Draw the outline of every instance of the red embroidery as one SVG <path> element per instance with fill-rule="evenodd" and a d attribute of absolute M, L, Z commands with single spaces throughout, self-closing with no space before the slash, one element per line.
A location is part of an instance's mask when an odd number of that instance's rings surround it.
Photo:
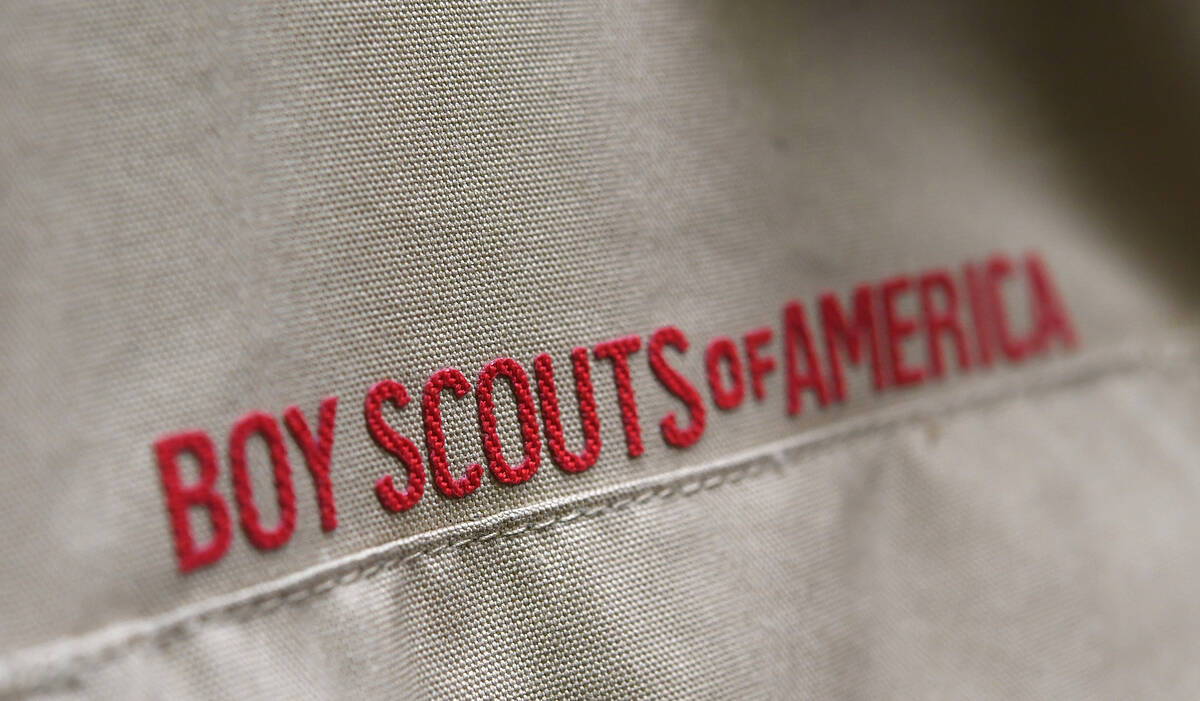
<path fill-rule="evenodd" d="M 754 328 L 742 334 L 742 349 L 728 336 L 713 337 L 704 350 L 706 378 L 715 406 L 726 411 L 741 406 L 749 388 L 759 402 L 767 396 L 766 378 L 783 365 L 787 413 L 802 414 L 804 392 L 811 390 L 819 407 L 847 398 L 846 363 L 862 367 L 868 352 L 875 391 L 915 385 L 948 374 L 947 338 L 951 343 L 960 374 L 999 360 L 1016 363 L 1056 348 L 1074 349 L 1079 338 L 1044 260 L 1030 252 L 1018 266 L 1001 254 L 980 265 L 965 264 L 957 277 L 941 268 L 854 287 L 849 301 L 824 291 L 818 298 L 822 346 L 818 349 L 802 302 L 786 301 L 781 316 L 782 361 L 762 350 L 774 339 L 776 327 Z M 577 347 L 570 352 L 584 446 L 577 454 L 567 450 L 551 357 L 543 352 L 533 360 L 538 398 L 535 402 L 524 367 L 511 357 L 492 360 L 480 370 L 475 388 L 475 408 L 488 467 L 500 483 L 519 484 L 533 478 L 540 464 L 539 410 L 550 457 L 564 473 L 581 473 L 598 462 L 602 441 L 587 348 Z M 204 432 L 187 432 L 161 437 L 154 445 L 179 567 L 184 572 L 213 563 L 228 550 L 232 537 L 230 507 L 215 488 L 220 474 L 212 441 Z M 286 447 L 278 424 L 270 414 L 255 411 L 238 419 L 229 433 L 229 457 L 234 495 L 243 531 L 255 548 L 281 548 L 294 532 L 297 508 Z M 386 473 L 373 486 L 382 508 L 394 512 L 410 509 L 422 498 L 427 470 L 417 446 L 385 423 L 381 409 L 386 401 L 401 410 L 411 401 L 403 385 L 388 379 L 372 385 L 363 402 L 368 435 L 406 468 L 402 491 Z M 685 355 L 691 343 L 678 327 L 665 326 L 654 331 L 647 343 L 648 366 L 655 379 L 688 410 L 685 426 L 678 410 L 669 412 L 658 423 L 665 444 L 686 449 L 702 437 L 708 416 L 698 388 L 667 359 L 666 348 Z M 465 374 L 450 367 L 433 374 L 423 386 L 421 412 L 428 463 L 437 490 L 447 497 L 464 497 L 482 486 L 483 465 L 472 462 L 459 478 L 450 474 L 440 402 L 446 388 L 459 400 L 473 389 Z M 319 406 L 314 433 L 298 406 L 288 406 L 282 420 L 302 453 L 313 480 L 323 531 L 333 531 L 339 522 L 330 477 L 337 399 L 329 396 Z M 644 452 L 629 357 L 641 349 L 642 338 L 631 335 L 596 344 L 591 353 L 611 364 L 628 456 L 637 457 Z M 247 440 L 258 435 L 269 455 L 279 509 L 279 523 L 269 530 L 261 526 L 245 456 Z M 495 413 L 495 378 L 506 378 L 514 399 L 522 443 L 522 462 L 514 466 L 505 461 Z M 1018 334 L 1010 325 L 1005 296 L 1029 299 L 1029 325 Z M 195 544 L 188 519 L 194 506 L 206 510 L 213 535 L 207 544 Z M 200 465 L 196 483 L 183 485 L 177 460 L 187 453 Z M 920 343 L 926 355 L 924 364 L 904 356 Z"/>
<path fill-rule="evenodd" d="M 1046 349 L 1051 339 L 1057 336 L 1068 350 L 1077 347 L 1077 336 L 1063 302 L 1044 263 L 1036 253 L 1030 253 L 1025 258 L 1025 265 L 1030 283 L 1033 326 L 1031 347 L 1039 352 Z"/>
<path fill-rule="evenodd" d="M 776 365 L 774 359 L 770 357 L 763 357 L 758 354 L 760 348 L 771 341 L 773 336 L 773 330 L 767 327 L 763 327 L 747 332 L 743 337 L 748 367 L 753 393 L 757 400 L 762 401 L 765 396 L 764 377 L 775 370 Z"/>
<path fill-rule="evenodd" d="M 903 342 L 917 330 L 917 324 L 912 318 L 901 316 L 897 304 L 897 296 L 909 290 L 911 285 L 908 277 L 898 276 L 884 281 L 881 286 L 885 326 L 891 362 L 892 378 L 896 385 L 903 386 L 918 384 L 924 380 L 924 369 L 907 365 L 904 356 Z"/>
<path fill-rule="evenodd" d="M 191 431 L 164 436 L 153 444 L 163 486 L 179 569 L 184 573 L 215 562 L 226 552 L 232 540 L 232 526 L 226 502 L 215 490 L 218 468 L 212 441 L 205 432 Z M 193 539 L 189 519 L 189 509 L 194 506 L 203 507 L 208 513 L 212 532 L 211 541 L 198 548 Z M 186 486 L 182 483 L 176 458 L 183 453 L 189 453 L 195 457 L 199 470 L 197 482 Z"/>
<path fill-rule="evenodd" d="M 1021 361 L 1031 350 L 1025 341 L 1014 336 L 1008 321 L 1001 285 L 1012 273 L 1012 264 L 1005 256 L 995 256 L 988 260 L 986 270 L 991 314 L 996 334 L 999 338 L 1001 350 L 1010 361 Z"/>
<path fill-rule="evenodd" d="M 723 410 L 730 410 L 738 406 L 744 397 L 744 383 L 741 364 L 734 341 L 727 337 L 717 337 L 712 340 L 706 350 L 705 357 L 708 383 L 716 406 Z M 733 388 L 727 389 L 723 386 L 720 367 L 722 360 L 728 366 Z"/>
<path fill-rule="evenodd" d="M 544 353 L 535 358 L 534 365 L 545 435 L 552 460 L 562 470 L 572 473 L 582 472 L 593 465 L 597 459 L 602 445 L 588 358 L 588 349 L 576 346 L 571 353 L 580 420 L 584 438 L 584 448 L 581 453 L 573 454 L 566 449 L 554 380 L 551 356 Z"/>
<path fill-rule="evenodd" d="M 668 414 L 660 421 L 660 429 L 664 439 L 668 444 L 678 448 L 685 448 L 695 443 L 703 433 L 706 419 L 705 410 L 698 391 L 685 377 L 669 365 L 663 356 L 663 348 L 668 345 L 682 353 L 687 351 L 689 344 L 683 333 L 677 327 L 669 326 L 657 330 L 651 335 L 648 345 L 648 357 L 650 368 L 660 383 L 687 406 L 689 413 L 689 423 L 687 429 L 679 429 L 674 411 Z"/>
<path fill-rule="evenodd" d="M 863 339 L 869 345 L 873 380 L 875 391 L 883 391 L 888 384 L 881 353 L 879 333 L 874 310 L 872 287 L 862 284 L 853 290 L 854 326 L 847 321 L 842 306 L 833 293 L 827 292 L 821 294 L 818 301 L 826 351 L 833 381 L 833 398 L 841 402 L 847 396 L 843 366 L 838 352 L 839 343 L 846 349 L 849 361 L 857 366 L 861 361 Z"/>
<path fill-rule="evenodd" d="M 399 458 L 406 471 L 406 485 L 403 491 L 397 490 L 391 474 L 385 474 L 376 481 L 374 489 L 377 498 L 386 510 L 393 512 L 399 512 L 412 508 L 422 498 L 425 482 L 425 473 L 418 449 L 412 441 L 396 433 L 384 420 L 382 414 L 382 403 L 389 400 L 399 409 L 405 407 L 410 401 L 407 391 L 401 384 L 392 380 L 382 380 L 371 387 L 364 400 L 364 415 L 368 432 L 374 441 L 387 452 Z"/>
<path fill-rule="evenodd" d="M 786 304 L 784 308 L 784 325 L 785 355 L 787 378 L 787 412 L 792 415 L 799 414 L 802 410 L 801 392 L 805 389 L 812 388 L 816 393 L 819 405 L 824 406 L 829 402 L 829 393 L 818 362 L 803 307 L 799 302 L 793 301 Z M 797 344 L 799 344 L 807 370 L 801 373 L 799 358 L 797 356 Z"/>
<path fill-rule="evenodd" d="M 464 477 L 456 478 L 450 473 L 445 445 L 445 439 L 439 405 L 441 391 L 449 387 L 460 400 L 470 391 L 470 383 L 461 372 L 451 367 L 439 371 L 429 378 L 424 388 L 422 403 L 422 411 L 428 459 L 436 487 L 443 495 L 454 498 L 461 498 L 474 492 L 481 485 L 483 469 L 479 463 L 472 463 L 466 467 Z"/>
<path fill-rule="evenodd" d="M 314 483 L 322 530 L 326 532 L 333 531 L 337 525 L 337 514 L 330 476 L 330 463 L 337 401 L 337 397 L 329 397 L 322 401 L 318 413 L 318 436 L 315 443 L 301 410 L 294 405 L 284 410 L 284 422 L 297 445 L 301 448 Z"/>
<path fill-rule="evenodd" d="M 229 453 L 235 498 L 243 531 L 254 546 L 265 550 L 279 548 L 287 542 L 295 528 L 296 514 L 296 503 L 291 476 L 291 471 L 282 435 L 273 416 L 263 412 L 251 412 L 240 419 L 234 424 L 229 437 Z M 265 529 L 260 522 L 245 456 L 246 442 L 254 435 L 260 436 L 266 444 L 272 467 L 273 478 L 279 511 L 279 523 L 272 529 Z"/>
<path fill-rule="evenodd" d="M 533 477 L 540 463 L 540 444 L 536 408 L 530 389 L 527 374 L 518 362 L 510 358 L 501 358 L 489 362 L 480 372 L 476 387 L 477 406 L 484 451 L 489 467 L 496 479 L 505 484 L 519 484 Z M 493 390 L 495 378 L 499 376 L 507 378 L 516 401 L 518 419 L 524 450 L 523 461 L 514 469 L 504 458 L 495 416 Z"/>
<path fill-rule="evenodd" d="M 639 457 L 643 452 L 636 402 L 627 357 L 641 348 L 641 339 L 637 336 L 628 336 L 597 344 L 592 351 L 597 359 L 611 359 L 614 379 L 627 447 L 629 457 Z"/>
<path fill-rule="evenodd" d="M 968 354 L 966 337 L 959 320 L 957 292 L 949 273 L 943 270 L 933 270 L 922 275 L 919 284 L 919 291 L 923 322 L 925 327 L 931 376 L 940 377 L 944 374 L 944 360 L 940 341 L 943 334 L 949 333 L 955 346 L 959 368 L 965 371 L 970 368 L 971 362 Z M 934 300 L 935 289 L 942 300 L 940 307 Z"/>
<path fill-rule="evenodd" d="M 975 336 L 978 363 L 987 368 L 992 365 L 993 351 L 992 324 L 987 295 L 981 273 L 976 265 L 968 263 L 964 267 L 964 276 L 968 292 Z"/>

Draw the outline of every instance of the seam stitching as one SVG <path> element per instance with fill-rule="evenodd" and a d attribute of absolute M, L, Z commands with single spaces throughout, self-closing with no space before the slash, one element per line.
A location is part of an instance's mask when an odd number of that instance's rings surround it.
<path fill-rule="evenodd" d="M 1153 370 L 1181 357 L 1191 357 L 1200 352 L 1200 348 L 1190 347 L 1159 352 L 1119 352 L 1098 359 L 1077 357 L 1075 362 L 1044 369 L 1059 375 L 1039 382 L 1036 375 L 989 392 L 969 394 L 930 406 L 919 407 L 859 421 L 851 419 L 803 433 L 736 457 L 657 477 L 666 483 L 611 488 L 618 495 L 574 497 L 573 502 L 599 501 L 572 508 L 542 505 L 533 512 L 501 518 L 499 527 L 475 526 L 483 531 L 470 535 L 436 534 L 433 544 L 392 543 L 383 550 L 329 568 L 333 571 L 314 573 L 307 582 L 286 583 L 276 590 L 151 625 L 94 650 L 67 652 L 57 659 L 36 661 L 24 670 L 0 665 L 0 692 L 29 696 L 81 684 L 79 677 L 133 652 L 139 646 L 150 644 L 168 649 L 202 626 L 224 619 L 244 623 L 287 606 L 299 604 L 359 580 L 366 580 L 419 559 L 502 538 L 516 538 L 583 518 L 590 519 L 655 500 L 668 501 L 739 483 L 768 471 L 783 471 L 789 453 L 818 451 L 835 442 L 854 439 L 878 431 L 893 430 L 936 416 L 957 415 L 996 406 L 1031 395 L 1051 393 L 1064 388 L 1116 376 Z"/>

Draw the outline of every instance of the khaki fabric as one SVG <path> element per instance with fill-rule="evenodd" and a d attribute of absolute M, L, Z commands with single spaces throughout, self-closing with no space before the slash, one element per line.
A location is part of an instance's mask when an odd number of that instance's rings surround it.
<path fill-rule="evenodd" d="M 1195 9 L 1152 2 L 1127 11 L 1042 3 L 962 4 L 667 2 L 646 3 L 12 3 L 0 9 L 0 529 L 0 693 L 25 697 L 265 697 L 1157 697 L 1194 698 L 1200 690 L 1196 596 L 1200 490 L 1194 281 L 1200 62 Z M 783 302 L 890 276 L 1030 249 L 1048 261 L 1081 337 L 1081 350 L 878 396 L 857 371 L 845 405 L 788 418 L 778 382 L 764 400 L 712 418 L 701 441 L 684 452 L 662 445 L 656 419 L 678 407 L 639 359 L 632 364 L 647 453 L 625 457 L 614 388 L 598 363 L 594 373 L 605 449 L 595 467 L 575 476 L 544 466 L 530 483 L 510 489 L 492 482 L 458 502 L 432 493 L 405 514 L 382 511 L 370 486 L 395 463 L 369 440 L 362 419 L 362 393 L 384 376 L 415 388 L 442 366 L 474 375 L 488 359 L 552 353 L 562 377 L 569 349 L 674 323 L 695 343 L 679 368 L 699 382 L 706 340 L 777 322 Z M 151 443 L 170 430 L 205 428 L 223 449 L 229 425 L 245 411 L 299 405 L 310 418 L 326 395 L 340 397 L 332 469 L 340 526 L 322 534 L 310 482 L 296 469 L 299 524 L 286 548 L 263 554 L 238 534 L 220 563 L 183 576 L 177 570 Z M 445 406 L 451 464 L 481 460 L 477 424 L 469 402 Z M 421 435 L 416 409 L 388 417 L 403 435 Z M 511 407 L 500 407 L 505 446 L 518 443 Z M 578 437 L 578 417 L 565 410 L 566 433 Z"/>

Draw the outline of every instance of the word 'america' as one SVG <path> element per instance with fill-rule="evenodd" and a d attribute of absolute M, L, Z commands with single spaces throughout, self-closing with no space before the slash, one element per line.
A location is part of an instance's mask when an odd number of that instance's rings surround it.
<path fill-rule="evenodd" d="M 656 381 L 680 403 L 680 408 L 656 419 L 663 442 L 684 450 L 701 439 L 712 410 L 733 411 L 751 395 L 762 402 L 771 376 L 781 383 L 786 413 L 800 416 L 807 399 L 820 408 L 847 399 L 846 365 L 863 366 L 876 393 L 912 386 L 944 376 L 951 366 L 963 373 L 998 362 L 1017 363 L 1059 347 L 1070 350 L 1078 344 L 1076 331 L 1044 261 L 1034 252 L 1016 261 L 1000 254 L 957 270 L 936 269 L 860 285 L 846 299 L 825 291 L 810 308 L 797 299 L 783 303 L 778 327 L 748 329 L 738 338 L 718 335 L 702 347 L 706 378 L 686 377 L 670 360 L 688 352 L 693 344 L 681 329 L 665 325 L 646 336 L 630 335 L 570 350 L 569 359 L 582 435 L 578 452 L 571 451 L 561 423 L 560 380 L 551 355 L 543 353 L 531 360 L 532 374 L 517 358 L 498 358 L 484 365 L 473 381 L 457 368 L 440 369 L 427 379 L 419 393 L 425 453 L 386 423 L 382 409 L 387 402 L 402 410 L 411 402 L 409 390 L 398 381 L 384 378 L 365 392 L 363 416 L 368 435 L 397 462 L 396 475 L 381 475 L 373 486 L 380 505 L 390 513 L 409 510 L 425 496 L 427 475 L 444 498 L 465 498 L 483 485 L 485 467 L 477 463 L 454 469 L 448 462 L 440 405 L 444 394 L 461 400 L 473 390 L 486 469 L 502 485 L 519 485 L 531 479 L 543 463 L 543 449 L 557 469 L 576 474 L 594 465 L 603 447 L 592 377 L 592 362 L 605 365 L 615 385 L 627 456 L 634 459 L 643 453 L 643 427 L 629 365 L 642 353 Z M 298 448 L 313 482 L 322 530 L 333 531 L 339 523 L 330 472 L 338 399 L 328 396 L 318 406 L 315 429 L 297 406 L 283 410 L 281 423 L 270 413 L 255 411 L 238 418 L 228 433 L 227 456 L 234 503 L 244 536 L 257 549 L 281 548 L 295 531 L 298 510 L 284 429 Z M 216 484 L 220 473 L 214 440 L 203 430 L 164 435 L 153 444 L 179 566 L 183 573 L 218 561 L 228 549 L 233 537 L 230 508 Z M 262 523 L 246 464 L 249 439 L 258 438 L 269 456 L 279 517 L 273 526 Z M 495 386 L 499 378 L 509 385 L 522 443 L 520 463 L 512 464 L 505 457 L 498 428 Z M 196 510 L 206 513 L 211 526 L 207 542 L 197 544 L 189 520 Z M 1008 312 L 1013 299 L 1028 299 L 1029 313 L 1017 329 Z M 198 464 L 197 479 L 185 484 L 178 465 L 182 455 Z M 778 356 L 766 350 L 778 334 L 781 347 Z M 924 348 L 919 361 L 911 351 L 915 344 Z"/>

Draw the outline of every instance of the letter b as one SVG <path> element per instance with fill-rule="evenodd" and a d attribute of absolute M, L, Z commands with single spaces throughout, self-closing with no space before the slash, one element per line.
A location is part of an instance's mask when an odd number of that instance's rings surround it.
<path fill-rule="evenodd" d="M 218 470 L 213 443 L 210 437 L 201 430 L 168 435 L 159 439 L 154 446 L 170 519 L 180 571 L 185 572 L 213 563 L 221 557 L 229 547 L 233 535 L 228 507 L 222 497 L 214 488 Z M 207 544 L 198 547 L 193 538 L 189 518 L 190 507 L 202 507 L 207 511 L 213 534 Z M 190 453 L 198 463 L 198 479 L 194 484 L 184 485 L 181 480 L 177 459 L 182 453 Z"/>

